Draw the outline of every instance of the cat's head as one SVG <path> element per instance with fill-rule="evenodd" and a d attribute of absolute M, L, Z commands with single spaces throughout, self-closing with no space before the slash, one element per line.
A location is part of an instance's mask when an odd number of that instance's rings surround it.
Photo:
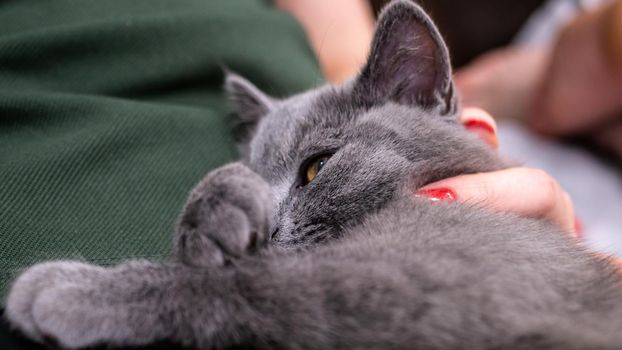
<path fill-rule="evenodd" d="M 247 163 L 271 184 L 273 191 L 278 231 L 274 231 L 272 241 L 286 245 L 307 245 L 333 238 L 344 228 L 358 223 L 368 214 L 381 208 L 394 198 L 436 180 L 460 174 L 496 169 L 501 165 L 496 156 L 479 141 L 464 131 L 457 121 L 458 99 L 454 89 L 448 51 L 437 29 L 422 9 L 408 0 L 390 2 L 379 17 L 368 61 L 358 76 L 342 86 L 326 86 L 284 99 L 273 99 L 236 74 L 227 74 L 226 87 L 240 121 L 251 131 L 242 148 Z"/>

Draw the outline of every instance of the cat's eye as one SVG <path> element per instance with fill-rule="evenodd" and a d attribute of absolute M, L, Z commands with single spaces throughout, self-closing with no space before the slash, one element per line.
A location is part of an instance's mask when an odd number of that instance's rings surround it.
<path fill-rule="evenodd" d="M 307 163 L 306 168 L 303 169 L 303 173 L 302 186 L 306 185 L 315 179 L 318 174 L 325 165 L 330 157 L 330 155 L 322 155 L 314 158 L 309 162 Z"/>

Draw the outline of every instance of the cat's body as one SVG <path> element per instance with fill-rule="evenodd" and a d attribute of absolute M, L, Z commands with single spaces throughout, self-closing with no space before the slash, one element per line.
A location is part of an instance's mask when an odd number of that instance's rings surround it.
<path fill-rule="evenodd" d="M 547 222 L 490 212 L 472 205 L 431 202 L 413 197 L 414 190 L 428 183 L 454 175 L 499 169 L 505 166 L 492 151 L 461 129 L 455 121 L 457 110 L 446 49 L 429 19 L 413 4 L 397 0 L 381 16 L 370 59 L 360 76 L 343 87 L 326 87 L 279 101 L 269 98 L 240 77 L 229 75 L 226 86 L 252 136 L 244 147 L 246 160 L 211 172 L 191 193 L 176 233 L 174 258 L 164 264 L 135 260 L 110 269 L 76 262 L 53 262 L 34 266 L 17 279 L 7 301 L 7 318 L 23 332 L 36 339 L 53 340 L 68 348 L 97 344 L 140 345 L 164 340 L 205 349 L 239 345 L 258 348 L 309 349 L 622 349 L 622 284 L 613 267 Z"/>

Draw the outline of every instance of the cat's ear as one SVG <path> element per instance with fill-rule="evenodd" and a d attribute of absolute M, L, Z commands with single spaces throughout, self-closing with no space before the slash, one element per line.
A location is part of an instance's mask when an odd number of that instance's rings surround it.
<path fill-rule="evenodd" d="M 358 95 L 373 99 L 370 103 L 382 103 L 390 100 L 398 103 L 436 109 L 442 114 L 453 115 L 457 107 L 457 97 L 455 96 L 448 50 L 439 32 L 431 20 L 419 6 L 409 0 L 398 0 L 390 3 L 380 14 L 376 28 L 368 61 L 358 77 L 354 86 Z"/>
<path fill-rule="evenodd" d="M 275 100 L 264 93 L 246 79 L 226 69 L 225 70 L 225 81 L 224 88 L 231 105 L 236 118 L 236 128 L 245 130 L 237 130 L 243 132 L 253 129 L 260 120 L 271 111 L 274 106 Z"/>

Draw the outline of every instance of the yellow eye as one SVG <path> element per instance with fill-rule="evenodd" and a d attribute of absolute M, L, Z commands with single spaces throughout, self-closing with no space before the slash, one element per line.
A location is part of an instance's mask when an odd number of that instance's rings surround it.
<path fill-rule="evenodd" d="M 306 169 L 305 174 L 304 184 L 306 185 L 307 184 L 314 180 L 317 175 L 326 163 L 330 157 L 331 156 L 326 155 L 318 157 L 311 162 L 309 164 Z"/>

